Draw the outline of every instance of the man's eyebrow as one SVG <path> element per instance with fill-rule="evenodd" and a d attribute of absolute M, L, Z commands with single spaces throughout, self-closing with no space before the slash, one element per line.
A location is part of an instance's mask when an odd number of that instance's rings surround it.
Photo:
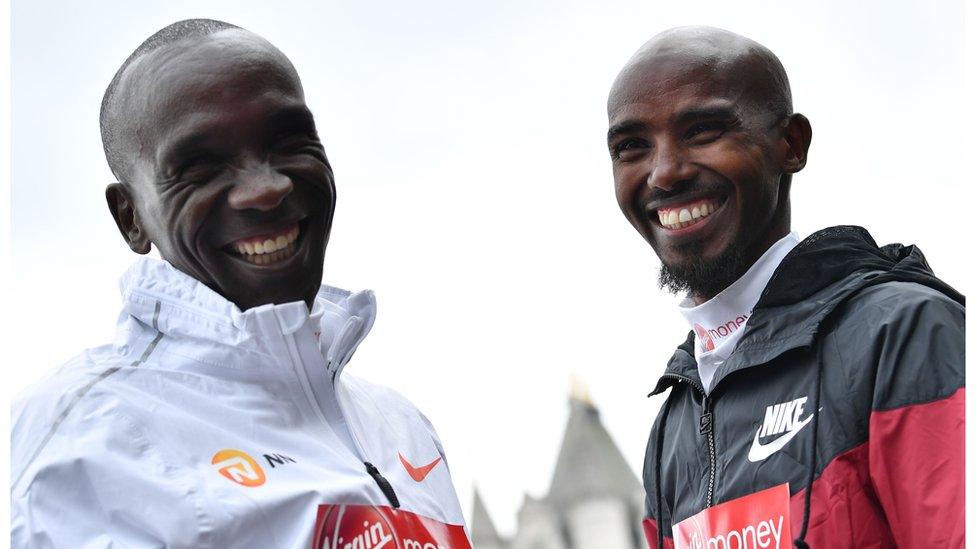
<path fill-rule="evenodd" d="M 314 132 L 315 128 L 313 115 L 306 105 L 302 104 L 298 105 L 290 105 L 277 110 L 271 116 L 271 127 L 278 132 L 282 130 L 297 130 Z"/>
<path fill-rule="evenodd" d="M 647 124 L 637 120 L 625 120 L 625 121 L 612 125 L 609 129 L 607 135 L 607 140 L 608 146 L 619 134 L 633 133 L 641 131 L 647 128 Z"/>
<path fill-rule="evenodd" d="M 160 166 L 169 166 L 183 161 L 202 152 L 207 152 L 212 138 L 204 133 L 194 133 L 181 138 L 171 145 L 164 148 L 158 158 Z"/>
<path fill-rule="evenodd" d="M 708 119 L 715 120 L 720 120 L 739 121 L 739 116 L 736 110 L 733 106 L 704 106 L 702 107 L 691 107 L 676 114 L 672 119 L 672 123 L 676 125 L 682 125 L 691 121 Z"/>

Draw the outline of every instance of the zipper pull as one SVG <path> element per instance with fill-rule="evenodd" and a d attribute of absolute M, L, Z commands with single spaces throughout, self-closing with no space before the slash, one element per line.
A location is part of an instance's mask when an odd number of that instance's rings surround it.
<path fill-rule="evenodd" d="M 364 462 L 368 474 L 372 477 L 391 504 L 394 509 L 398 509 L 400 504 L 392 486 L 386 478 L 384 478 L 377 468 L 369 462 Z"/>
<path fill-rule="evenodd" d="M 709 408 L 708 396 L 704 396 L 702 402 L 702 414 L 699 420 L 699 433 L 703 435 L 711 433 L 712 429 L 712 414 Z"/>

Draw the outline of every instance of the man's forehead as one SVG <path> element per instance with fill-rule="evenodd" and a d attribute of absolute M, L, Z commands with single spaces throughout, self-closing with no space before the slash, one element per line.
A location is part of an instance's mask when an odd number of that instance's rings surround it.
<path fill-rule="evenodd" d="M 683 103 L 713 102 L 724 99 L 734 103 L 739 95 L 735 84 L 726 70 L 707 59 L 691 58 L 682 54 L 666 54 L 628 65 L 620 74 L 614 84 L 608 101 L 608 115 L 612 119 L 619 115 L 620 111 L 636 104 L 658 104 L 676 107 Z"/>
<path fill-rule="evenodd" d="M 228 90 L 223 93 L 253 91 L 247 87 L 260 87 L 272 83 L 301 91 L 301 85 L 292 65 L 282 53 L 264 39 L 241 29 L 229 29 L 202 37 L 191 37 L 166 45 L 146 54 L 130 64 L 121 82 L 125 92 L 123 96 L 136 97 L 140 102 L 158 97 L 161 93 L 193 93 L 197 88 L 202 93 L 208 93 L 206 89 L 230 78 L 234 78 L 238 89 Z"/>
<path fill-rule="evenodd" d="M 612 121 L 625 106 L 636 104 L 673 106 L 675 98 L 696 99 L 725 98 L 741 109 L 763 111 L 771 108 L 781 114 L 791 109 L 789 84 L 781 64 L 772 52 L 755 41 L 725 30 L 707 27 L 681 27 L 664 32 L 653 38 L 641 47 L 622 70 L 613 84 L 608 100 L 608 115 Z"/>
<path fill-rule="evenodd" d="M 226 103 L 239 107 L 251 105 L 258 109 L 270 103 L 288 107 L 304 107 L 304 99 L 300 81 L 288 59 L 272 45 L 256 35 L 240 29 L 230 29 L 202 37 L 194 37 L 172 43 L 146 54 L 131 64 L 120 82 L 119 107 L 123 122 L 122 134 L 125 142 L 138 146 L 144 153 L 156 149 L 160 138 L 170 134 L 183 132 L 189 127 L 204 128 L 208 119 L 216 113 L 218 105 Z M 241 120 L 248 117 L 241 111 Z"/>

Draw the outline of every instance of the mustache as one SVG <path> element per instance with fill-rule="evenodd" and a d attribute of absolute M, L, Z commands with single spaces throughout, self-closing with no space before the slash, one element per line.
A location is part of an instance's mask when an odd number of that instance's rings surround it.
<path fill-rule="evenodd" d="M 298 222 L 321 214 L 322 208 L 309 201 L 301 199 L 293 195 L 289 195 L 279 206 L 272 210 L 264 211 L 251 209 L 235 210 L 228 207 L 223 207 L 213 215 L 207 239 L 217 247 L 222 247 L 238 239 L 255 233 L 255 228 L 266 230 L 282 226 L 286 222 Z"/>
<path fill-rule="evenodd" d="M 685 181 L 674 184 L 670 189 L 666 189 L 658 187 L 651 187 L 646 197 L 647 202 L 668 200 L 686 195 L 727 194 L 729 185 L 726 183 L 718 181 Z"/>

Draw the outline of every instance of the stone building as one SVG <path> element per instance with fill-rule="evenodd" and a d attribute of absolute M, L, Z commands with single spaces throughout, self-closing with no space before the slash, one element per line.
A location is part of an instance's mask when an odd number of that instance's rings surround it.
<path fill-rule="evenodd" d="M 570 399 L 570 413 L 548 494 L 538 499 L 526 494 L 518 514 L 517 529 L 513 537 L 506 539 L 499 535 L 479 495 L 476 490 L 471 521 L 471 532 L 474 549 L 638 549 L 646 546 L 640 524 L 643 514 L 643 495 L 642 486 L 600 420 L 599 412 L 585 391 L 577 387 Z"/>

